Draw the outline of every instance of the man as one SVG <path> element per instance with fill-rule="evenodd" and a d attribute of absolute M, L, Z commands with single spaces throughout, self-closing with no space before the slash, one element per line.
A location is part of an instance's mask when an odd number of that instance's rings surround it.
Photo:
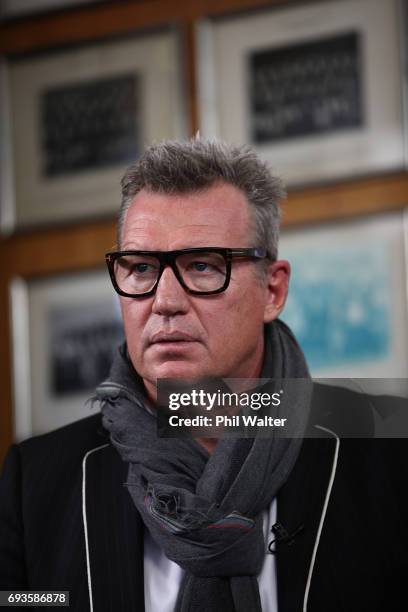
<path fill-rule="evenodd" d="M 277 260 L 280 184 L 251 150 L 198 139 L 187 142 L 166 142 L 150 147 L 124 176 L 118 231 L 118 250 L 106 255 L 114 290 L 119 292 L 127 344 L 118 350 L 109 379 L 96 390 L 102 407 L 102 418 L 98 415 L 13 447 L 6 460 L 0 491 L 0 589 L 69 590 L 71 610 L 255 612 L 401 610 L 407 602 L 404 579 L 407 568 L 405 517 L 408 509 L 404 482 L 406 461 L 398 441 L 340 439 L 340 432 L 333 429 L 335 407 L 350 411 L 365 409 L 364 401 L 349 391 L 316 386 L 311 407 L 308 394 L 296 393 L 290 409 L 299 435 L 293 437 L 168 439 L 157 437 L 157 381 L 161 379 L 234 378 L 308 379 L 307 365 L 292 333 L 278 318 L 285 304 L 290 270 L 288 262 Z M 312 429 L 318 440 L 307 437 Z"/>

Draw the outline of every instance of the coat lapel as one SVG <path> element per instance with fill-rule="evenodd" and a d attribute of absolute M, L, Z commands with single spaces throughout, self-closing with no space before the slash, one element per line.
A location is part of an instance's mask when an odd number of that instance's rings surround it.
<path fill-rule="evenodd" d="M 127 468 L 111 444 L 89 452 L 84 459 L 83 468 L 84 479 L 83 484 L 83 507 L 84 527 L 88 543 L 88 587 L 92 592 L 93 612 L 115 612 L 119 610 L 133 610 L 139 612 L 144 612 L 143 551 L 143 524 L 126 488 Z"/>
<path fill-rule="evenodd" d="M 282 524 L 290 534 L 301 528 L 292 543 L 282 542 L 277 544 L 276 550 L 277 572 L 278 604 L 279 612 L 292 612 L 296 610 L 303 610 L 306 589 L 315 545 L 333 470 L 336 453 L 336 438 L 325 432 L 328 437 L 316 439 L 304 439 L 298 459 L 290 476 L 278 495 L 278 522 Z M 313 583 L 313 572 L 311 578 Z"/>

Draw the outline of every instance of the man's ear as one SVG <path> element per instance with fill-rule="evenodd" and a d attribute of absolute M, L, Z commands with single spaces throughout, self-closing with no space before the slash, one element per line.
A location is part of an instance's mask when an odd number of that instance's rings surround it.
<path fill-rule="evenodd" d="M 266 295 L 266 300 L 264 314 L 264 322 L 269 323 L 278 317 L 282 311 L 285 304 L 288 292 L 290 273 L 290 265 L 288 261 L 284 260 L 277 260 L 269 265 L 266 274 L 266 283 L 265 287 Z"/>

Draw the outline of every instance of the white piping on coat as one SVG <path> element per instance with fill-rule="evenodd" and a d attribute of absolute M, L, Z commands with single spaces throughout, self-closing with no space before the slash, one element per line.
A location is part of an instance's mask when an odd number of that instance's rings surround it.
<path fill-rule="evenodd" d="M 88 531 L 86 509 L 86 462 L 90 454 L 107 447 L 110 444 L 105 444 L 88 451 L 85 455 L 83 459 L 82 466 L 82 511 L 84 532 L 85 540 L 86 560 L 87 572 L 90 612 L 93 612 L 93 605 L 92 584 L 90 566 Z"/>
<path fill-rule="evenodd" d="M 332 468 L 321 516 L 311 559 L 309 570 L 306 587 L 304 595 L 303 608 L 303 612 L 307 612 L 308 600 L 314 566 L 318 548 L 327 510 L 336 473 L 340 444 L 340 439 L 338 435 L 331 430 L 319 425 L 315 425 L 315 427 L 333 436 L 336 440 L 336 445 L 333 459 Z"/>

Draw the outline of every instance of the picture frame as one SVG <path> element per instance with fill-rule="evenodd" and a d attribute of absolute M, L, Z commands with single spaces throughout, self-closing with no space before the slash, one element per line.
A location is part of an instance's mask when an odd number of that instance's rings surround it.
<path fill-rule="evenodd" d="M 55 225 L 66 222 L 112 215 L 118 210 L 118 187 L 124 170 L 148 144 L 165 138 L 180 137 L 185 134 L 182 88 L 179 57 L 179 37 L 176 29 L 169 28 L 155 32 L 3 61 L 0 78 L 3 115 L 2 152 L 2 199 L 1 228 L 4 234 L 20 228 Z"/>
<path fill-rule="evenodd" d="M 96 386 L 107 378 L 115 349 L 124 339 L 119 302 L 105 270 L 93 270 L 27 280 L 13 278 L 11 288 L 14 388 L 15 407 L 14 414 L 15 439 L 20 440 L 55 429 L 77 420 L 97 413 L 99 405 L 88 400 L 94 396 Z"/>
<path fill-rule="evenodd" d="M 284 230 L 281 235 L 279 258 L 288 260 L 291 265 L 291 277 L 288 299 L 280 318 L 290 326 L 304 351 L 312 376 L 330 378 L 408 378 L 408 347 L 406 341 L 408 330 L 407 275 L 408 215 L 406 210 L 335 223 L 324 223 L 302 228 Z"/>
<path fill-rule="evenodd" d="M 283 7 L 276 7 L 242 15 L 202 20 L 198 37 L 200 122 L 203 135 L 221 137 L 227 141 L 252 145 L 283 179 L 290 188 L 402 169 L 406 164 L 406 152 L 404 148 L 404 120 L 407 113 L 402 100 L 406 76 L 404 69 L 404 27 L 400 24 L 406 0 L 379 2 L 372 0 L 333 0 Z"/>

